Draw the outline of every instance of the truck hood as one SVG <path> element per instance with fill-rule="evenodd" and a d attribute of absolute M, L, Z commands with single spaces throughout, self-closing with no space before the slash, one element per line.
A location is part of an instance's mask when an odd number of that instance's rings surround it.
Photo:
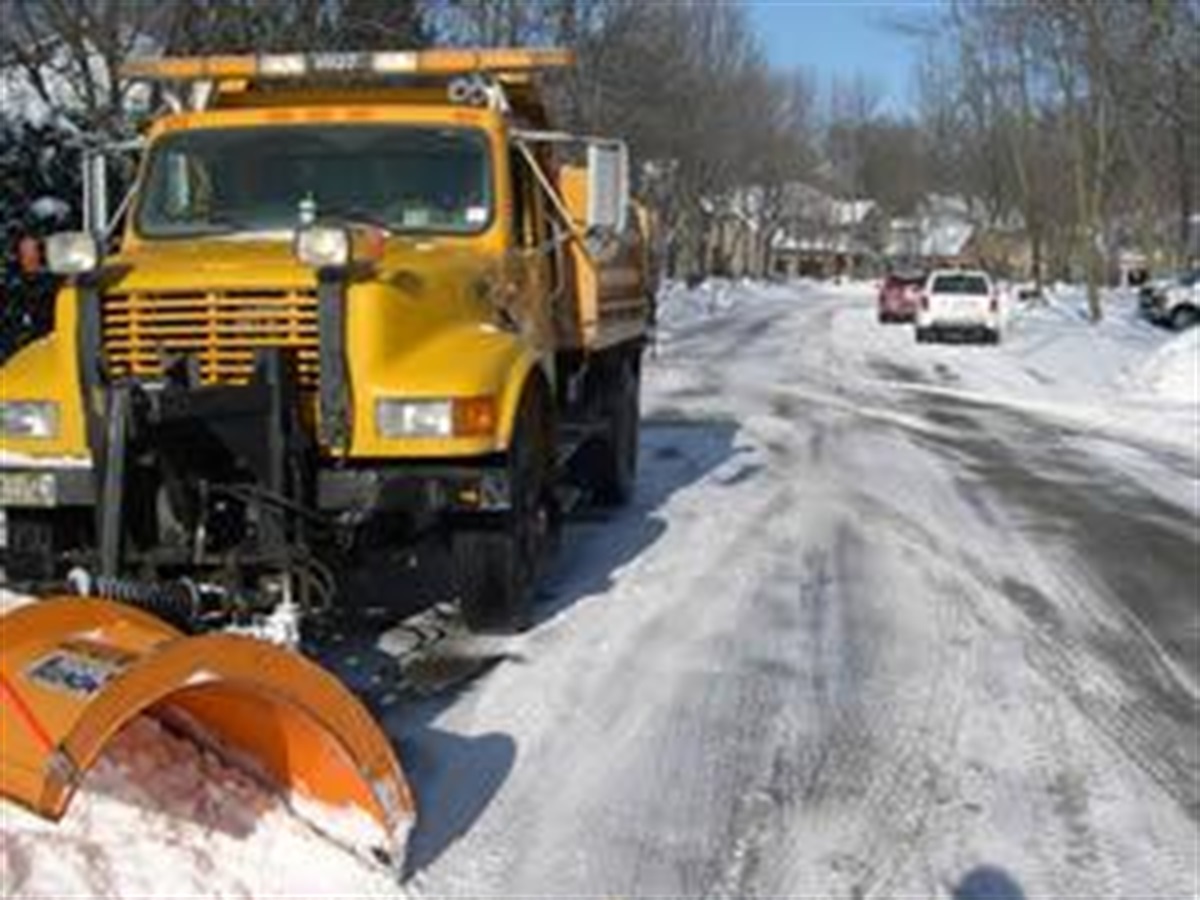
<path fill-rule="evenodd" d="M 213 289 L 240 289 L 313 290 L 317 284 L 314 271 L 295 260 L 290 241 L 202 239 L 140 246 L 112 258 L 107 265 L 105 291 L 175 291 Z M 459 297 L 464 288 L 473 288 L 480 280 L 496 273 L 496 263 L 476 247 L 446 242 L 393 239 L 388 242 L 382 259 L 374 268 L 372 280 L 399 288 L 406 293 L 454 291 Z"/>

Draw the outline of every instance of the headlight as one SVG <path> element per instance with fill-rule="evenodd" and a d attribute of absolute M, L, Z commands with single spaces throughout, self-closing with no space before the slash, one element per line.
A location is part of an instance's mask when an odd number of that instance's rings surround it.
<path fill-rule="evenodd" d="M 469 397 L 448 399 L 418 399 L 384 398 L 376 402 L 376 427 L 381 435 L 388 438 L 429 437 L 439 438 L 488 436 L 494 433 L 497 420 L 495 403 L 493 397 Z"/>
<path fill-rule="evenodd" d="M 386 437 L 450 437 L 453 433 L 453 405 L 451 400 L 419 400 L 381 399 L 376 402 L 376 423 L 380 434 Z"/>
<path fill-rule="evenodd" d="M 351 237 L 347 229 L 318 225 L 301 228 L 296 234 L 294 247 L 297 258 L 306 265 L 316 268 L 342 267 L 349 264 L 351 257 Z"/>
<path fill-rule="evenodd" d="M 46 256 L 48 269 L 55 274 L 64 275 L 78 275 L 94 271 L 99 263 L 99 247 L 94 237 L 86 232 L 61 232 L 49 236 L 45 243 Z"/>
<path fill-rule="evenodd" d="M 0 435 L 7 437 L 48 439 L 57 436 L 59 412 L 57 403 L 44 401 L 0 401 Z"/>

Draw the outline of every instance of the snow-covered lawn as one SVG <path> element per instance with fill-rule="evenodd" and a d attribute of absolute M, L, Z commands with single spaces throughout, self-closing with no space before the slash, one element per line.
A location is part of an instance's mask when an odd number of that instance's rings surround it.
<path fill-rule="evenodd" d="M 1200 392 L 1198 328 L 1178 336 L 1139 319 L 1133 294 L 1114 291 L 1105 296 L 1105 318 L 1098 326 L 1087 322 L 1085 294 L 1081 288 L 1061 287 L 1050 292 L 1047 304 L 1007 304 L 1003 340 L 999 347 L 950 344 L 916 344 L 910 326 L 878 326 L 869 307 L 861 304 L 840 314 L 834 326 L 834 344 L 845 354 L 863 356 L 883 380 L 913 391 L 958 396 L 973 402 L 1002 405 L 1060 421 L 1063 425 L 1136 439 L 1195 456 L 1200 450 Z M 861 294 L 871 292 L 871 286 L 861 285 Z"/>

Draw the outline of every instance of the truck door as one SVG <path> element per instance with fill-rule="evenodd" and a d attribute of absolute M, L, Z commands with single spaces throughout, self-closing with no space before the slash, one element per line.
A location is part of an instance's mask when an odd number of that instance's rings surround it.
<path fill-rule="evenodd" d="M 515 257 L 513 276 L 516 283 L 523 326 L 539 346 L 549 346 L 553 333 L 554 294 L 559 288 L 559 246 L 543 192 L 523 153 L 515 149 L 509 154 L 513 183 L 513 226 Z"/>

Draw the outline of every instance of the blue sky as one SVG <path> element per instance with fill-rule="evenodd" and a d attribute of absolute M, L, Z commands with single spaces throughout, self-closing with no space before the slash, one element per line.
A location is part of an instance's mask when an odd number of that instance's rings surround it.
<path fill-rule="evenodd" d="M 751 15 L 772 62 L 783 68 L 802 67 L 817 72 L 824 88 L 833 75 L 851 75 L 860 70 L 878 82 L 884 92 L 886 108 L 899 112 L 910 108 L 913 100 L 911 70 L 920 53 L 919 42 L 888 29 L 885 23 L 888 19 L 935 11 L 941 0 L 777 0 L 749 0 Z"/>

